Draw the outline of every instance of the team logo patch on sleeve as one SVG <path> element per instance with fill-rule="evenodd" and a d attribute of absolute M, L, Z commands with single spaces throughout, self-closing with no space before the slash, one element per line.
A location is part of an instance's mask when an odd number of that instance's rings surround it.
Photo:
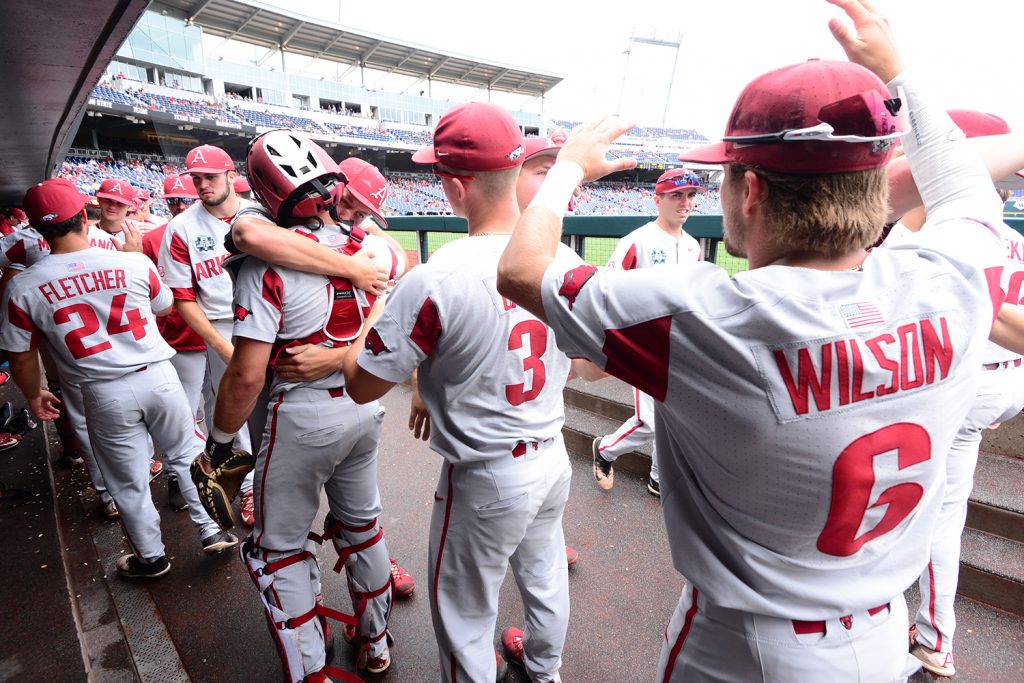
<path fill-rule="evenodd" d="M 375 357 L 381 353 L 389 353 L 392 351 L 386 346 L 375 327 L 368 332 L 365 342 L 365 348 L 368 349 Z"/>
<path fill-rule="evenodd" d="M 234 319 L 237 321 L 244 321 L 248 316 L 252 314 L 252 311 L 240 305 L 237 305 L 234 310 Z"/>
<path fill-rule="evenodd" d="M 581 265 L 567 272 L 564 277 L 563 283 L 559 290 L 559 295 L 567 298 L 569 310 L 572 310 L 574 304 L 583 287 L 597 271 L 597 267 L 590 265 Z"/>

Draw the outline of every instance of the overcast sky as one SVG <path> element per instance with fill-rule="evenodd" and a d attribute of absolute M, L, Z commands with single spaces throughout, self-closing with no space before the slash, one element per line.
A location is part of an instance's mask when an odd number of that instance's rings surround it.
<path fill-rule="evenodd" d="M 753 77 L 772 68 L 813 57 L 840 59 L 845 57 L 827 29 L 827 21 L 840 11 L 822 0 L 711 0 L 707 2 L 569 2 L 565 0 L 518 0 L 513 3 L 473 0 L 264 0 L 309 16 L 339 22 L 344 25 L 437 49 L 559 74 L 566 79 L 547 96 L 544 106 L 548 117 L 587 119 L 615 112 L 643 125 L 660 125 L 664 116 L 669 127 L 692 127 L 713 138 L 719 136 L 737 93 Z M 1020 0 L 876 0 L 875 4 L 889 16 L 904 57 L 936 101 L 948 108 L 972 108 L 1002 115 L 1018 132 L 1024 130 L 1024 1 Z M 682 41 L 678 63 L 674 49 L 639 44 L 627 55 L 631 35 Z M 388 87 L 383 80 L 368 86 Z M 672 85 L 666 113 L 666 96 Z"/>

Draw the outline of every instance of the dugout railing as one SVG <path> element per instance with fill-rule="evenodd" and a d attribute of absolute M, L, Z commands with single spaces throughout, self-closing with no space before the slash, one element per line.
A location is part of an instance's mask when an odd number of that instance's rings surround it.
<path fill-rule="evenodd" d="M 563 225 L 564 241 L 587 262 L 596 265 L 606 264 L 618 239 L 641 225 L 654 219 L 654 216 L 566 216 Z M 390 231 L 415 260 L 423 263 L 437 249 L 447 242 L 465 235 L 467 227 L 464 219 L 453 216 L 394 216 L 388 218 Z M 685 231 L 699 241 L 703 249 L 704 259 L 722 266 L 732 275 L 747 269 L 746 260 L 728 255 L 722 245 L 722 215 L 696 215 L 690 217 L 684 225 Z M 1005 217 L 1006 223 L 1024 235 L 1024 217 Z"/>

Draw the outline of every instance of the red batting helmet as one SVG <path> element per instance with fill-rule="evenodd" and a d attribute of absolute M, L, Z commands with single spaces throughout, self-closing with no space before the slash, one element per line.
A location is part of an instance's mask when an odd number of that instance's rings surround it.
<path fill-rule="evenodd" d="M 250 143 L 247 157 L 250 186 L 260 201 L 271 213 L 278 224 L 286 227 L 334 209 L 335 201 L 332 191 L 336 185 L 343 182 L 343 176 L 336 162 L 317 144 L 302 133 L 286 130 L 273 130 L 256 137 Z"/>

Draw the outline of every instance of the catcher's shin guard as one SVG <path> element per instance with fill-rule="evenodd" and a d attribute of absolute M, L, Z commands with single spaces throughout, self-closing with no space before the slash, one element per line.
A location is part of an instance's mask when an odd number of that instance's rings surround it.
<path fill-rule="evenodd" d="M 383 651 L 388 633 L 387 629 L 393 601 L 392 580 L 389 555 L 382 530 L 376 519 L 365 525 L 353 526 L 339 522 L 328 517 L 325 535 L 329 534 L 340 557 L 334 568 L 337 573 L 345 567 L 348 586 L 353 605 L 359 654 L 356 659 L 361 663 L 367 655 L 377 656 Z"/>
<path fill-rule="evenodd" d="M 254 469 L 256 457 L 240 449 L 233 449 L 231 455 L 209 473 L 201 466 L 205 452 L 199 454 L 190 467 L 191 477 L 196 486 L 200 501 L 211 518 L 227 531 L 237 523 L 231 503 L 237 495 L 245 476 Z"/>

